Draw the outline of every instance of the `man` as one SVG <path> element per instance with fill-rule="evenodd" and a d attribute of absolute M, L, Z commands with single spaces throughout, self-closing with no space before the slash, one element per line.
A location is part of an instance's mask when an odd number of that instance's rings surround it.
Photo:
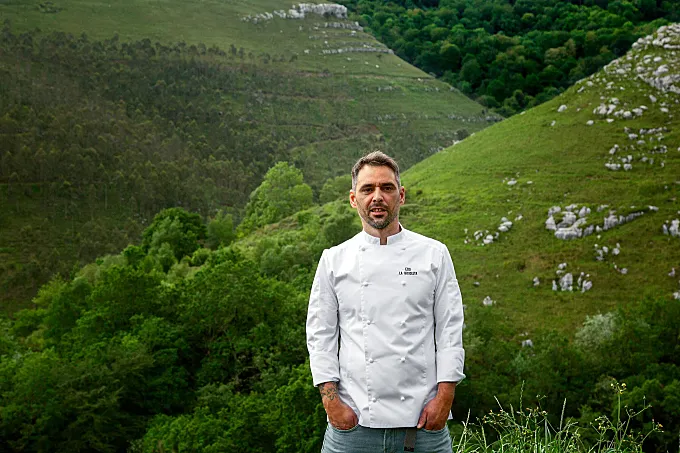
<path fill-rule="evenodd" d="M 329 423 L 324 439 L 323 453 L 366 453 L 410 451 L 433 453 L 452 452 L 451 439 L 446 426 L 454 396 L 456 383 L 463 379 L 464 351 L 462 345 L 463 310 L 460 292 L 450 255 L 444 244 L 404 229 L 399 222 L 399 210 L 405 199 L 405 189 L 401 186 L 398 166 L 392 158 L 380 152 L 373 152 L 360 159 L 352 169 L 352 188 L 348 199 L 360 216 L 363 231 L 344 243 L 323 252 L 311 291 L 307 321 L 307 342 L 314 385 L 319 387 Z"/>

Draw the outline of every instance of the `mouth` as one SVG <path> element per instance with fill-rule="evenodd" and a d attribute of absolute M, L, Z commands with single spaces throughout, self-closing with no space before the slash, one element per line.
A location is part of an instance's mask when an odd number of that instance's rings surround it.
<path fill-rule="evenodd" d="M 387 212 L 388 211 L 384 208 L 376 207 L 375 208 L 371 208 L 370 211 L 371 213 L 379 215 L 382 214 L 386 214 Z"/>

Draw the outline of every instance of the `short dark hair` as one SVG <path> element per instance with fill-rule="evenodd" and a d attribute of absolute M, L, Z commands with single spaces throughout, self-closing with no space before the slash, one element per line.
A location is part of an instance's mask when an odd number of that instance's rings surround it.
<path fill-rule="evenodd" d="M 394 159 L 380 151 L 373 151 L 358 160 L 353 167 L 351 172 L 352 180 L 352 190 L 356 190 L 358 175 L 361 169 L 366 165 L 373 166 L 388 166 L 394 173 L 399 187 L 401 186 L 400 179 L 400 174 L 398 165 Z"/>

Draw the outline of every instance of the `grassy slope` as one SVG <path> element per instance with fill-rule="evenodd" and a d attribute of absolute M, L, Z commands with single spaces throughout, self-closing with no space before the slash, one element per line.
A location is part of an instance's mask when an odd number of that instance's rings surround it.
<path fill-rule="evenodd" d="M 383 48 L 369 33 L 324 27 L 324 22 L 353 22 L 334 18 L 328 19 L 309 14 L 304 20 L 282 19 L 276 17 L 272 20 L 255 23 L 241 20 L 244 16 L 290 8 L 294 3 L 278 0 L 266 0 L 230 2 L 191 2 L 181 1 L 145 2 L 138 0 L 96 3 L 80 0 L 63 0 L 53 4 L 62 10 L 55 14 L 42 13 L 37 5 L 43 2 L 37 0 L 26 2 L 9 2 L 0 4 L 0 19 L 9 19 L 17 31 L 39 28 L 44 31 L 63 31 L 77 35 L 84 32 L 92 39 L 107 39 L 117 33 L 123 41 L 148 38 L 153 42 L 170 43 L 185 41 L 188 45 L 202 42 L 208 47 L 215 45 L 227 51 L 232 44 L 254 55 L 255 59 L 249 61 L 287 76 L 291 73 L 299 77 L 294 81 L 269 92 L 270 111 L 262 115 L 262 120 L 275 123 L 290 120 L 291 114 L 309 125 L 332 122 L 339 115 L 354 117 L 358 127 L 352 135 L 339 143 L 321 143 L 314 147 L 315 151 L 329 150 L 343 154 L 358 144 L 341 142 L 354 140 L 361 136 L 384 136 L 388 148 L 392 138 L 396 143 L 394 152 L 411 164 L 432 153 L 435 149 L 411 149 L 406 151 L 398 144 L 414 137 L 426 137 L 434 148 L 451 143 L 455 138 L 455 132 L 463 128 L 471 132 L 489 125 L 483 120 L 482 107 L 461 94 L 393 55 L 376 53 L 349 53 L 323 56 L 322 50 L 367 45 Z M 265 53 L 286 58 L 297 57 L 294 62 L 263 65 L 258 57 Z M 279 91 L 292 91 L 294 98 L 277 97 Z M 328 81 L 308 80 L 317 77 L 328 77 Z M 450 118 L 452 114 L 465 118 Z"/>
<path fill-rule="evenodd" d="M 671 268 L 680 266 L 680 239 L 662 235 L 662 225 L 666 220 L 678 218 L 680 187 L 680 110 L 677 95 L 661 93 L 633 76 L 631 71 L 616 75 L 616 61 L 609 68 L 578 84 L 557 99 L 487 129 L 415 166 L 404 175 L 405 183 L 411 192 L 422 191 L 404 217 L 404 224 L 445 241 L 452 252 L 472 323 L 477 310 L 499 310 L 517 332 L 531 332 L 543 326 L 571 328 L 583 321 L 584 315 L 607 311 L 617 306 L 647 297 L 670 297 L 678 288 L 678 278 L 668 277 Z M 595 207 L 605 203 L 622 214 L 652 205 L 659 209 L 608 231 L 569 241 L 559 240 L 545 228 L 549 207 L 556 205 L 563 207 L 573 203 L 592 207 L 591 222 L 602 224 L 606 211 L 597 213 Z M 667 127 L 662 142 L 668 149 L 667 154 L 648 154 L 649 145 L 635 145 L 637 149 L 620 151 L 616 155 L 633 155 L 632 171 L 610 171 L 603 165 L 610 159 L 609 150 L 616 144 L 622 147 L 632 144 L 625 127 L 636 133 L 641 129 Z M 568 262 L 567 271 L 590 273 L 593 289 L 585 293 L 553 292 L 551 286 L 558 264 Z M 604 117 L 593 114 L 593 109 L 615 96 L 626 111 L 645 104 L 649 109 L 640 118 L 607 122 Z M 466 237 L 473 239 L 473 232 L 482 229 L 496 230 L 503 215 L 513 221 L 520 212 L 523 217 L 500 241 L 486 246 L 465 242 Z M 653 46 L 646 50 L 633 50 L 619 62 L 639 65 L 643 55 L 661 56 L 663 61 L 645 66 L 675 65 L 675 75 L 680 72 L 680 59 L 670 51 Z M 621 253 L 601 262 L 595 260 L 595 244 L 614 248 L 619 242 Z M 482 301 L 488 295 L 498 303 L 493 307 L 483 307 Z M 638 161 L 644 155 L 655 158 L 654 166 Z M 519 183 L 510 187 L 503 181 L 514 177 Z M 629 271 L 626 275 L 616 272 L 614 264 Z M 540 277 L 540 287 L 532 286 L 533 277 Z M 655 104 L 650 101 L 650 93 L 659 99 Z M 566 111 L 558 112 L 560 105 L 567 105 Z M 660 111 L 664 102 L 669 113 Z"/>
<path fill-rule="evenodd" d="M 519 342 L 545 328 L 571 331 L 583 322 L 585 317 L 649 297 L 671 297 L 678 288 L 678 277 L 668 277 L 672 267 L 680 270 L 680 239 L 662 235 L 662 223 L 680 217 L 680 110 L 677 95 L 665 95 L 627 73 L 623 75 L 609 74 L 602 71 L 572 88 L 552 101 L 490 127 L 410 168 L 403 176 L 407 201 L 399 218 L 406 227 L 443 241 L 451 251 L 467 308 L 467 323 L 474 323 L 480 310 L 494 310 Z M 573 203 L 590 207 L 589 223 L 601 225 L 610 208 L 624 215 L 651 205 L 660 208 L 623 225 L 586 237 L 569 241 L 557 239 L 545 226 L 549 208 L 558 205 L 563 209 Z M 633 155 L 633 170 L 612 172 L 603 165 L 610 159 L 609 151 L 616 143 L 622 148 L 631 144 L 624 127 L 634 130 L 667 127 L 662 142 L 669 149 L 666 154 L 650 155 L 648 145 L 635 145 L 638 149 L 618 151 L 617 156 Z M 559 265 L 565 262 L 575 281 L 581 271 L 589 274 L 594 287 L 588 292 L 554 292 L 551 285 Z M 621 109 L 628 110 L 644 105 L 649 108 L 641 117 L 627 120 L 617 118 L 609 124 L 604 117 L 593 114 L 593 109 L 613 97 L 618 97 Z M 279 227 L 269 227 L 241 242 L 245 249 L 254 248 L 260 240 L 279 238 L 283 243 L 295 239 L 290 230 L 296 223 L 282 222 Z M 495 242 L 484 246 L 474 239 L 474 231 L 482 230 L 496 231 L 504 216 L 515 224 Z M 680 74 L 680 59 L 665 49 L 652 48 L 629 53 L 634 63 L 644 55 L 660 56 L 665 60 L 654 64 L 654 68 L 670 61 Z M 603 262 L 595 260 L 595 245 L 613 248 L 619 243 L 620 255 L 608 254 Z M 655 158 L 654 166 L 638 161 L 644 155 Z M 484 306 L 482 300 L 488 296 L 497 303 L 491 307 Z M 597 213 L 597 206 L 608 204 L 608 209 Z M 618 67 L 615 61 L 606 71 L 614 72 Z M 649 93 L 658 97 L 657 103 L 650 102 Z M 534 276 L 540 279 L 540 286 L 533 287 Z M 518 181 L 514 186 L 506 184 L 512 177 Z M 336 208 L 331 204 L 321 212 L 329 212 Z M 662 103 L 667 105 L 668 113 L 660 111 Z M 624 276 L 615 267 L 629 270 Z M 565 112 L 557 112 L 561 105 L 567 105 Z M 614 82 L 611 89 L 605 89 L 608 81 Z"/>
<path fill-rule="evenodd" d="M 322 50 L 367 44 L 383 47 L 367 33 L 324 27 L 324 22 L 349 22 L 312 15 L 303 20 L 275 19 L 256 24 L 240 20 L 245 15 L 291 8 L 291 3 L 277 0 L 261 0 L 245 2 L 142 1 L 96 2 L 77 0 L 62 0 L 52 3 L 60 12 L 47 14 L 39 9 L 41 1 L 0 2 L 0 20 L 10 20 L 14 33 L 38 28 L 45 32 L 62 31 L 78 35 L 85 32 L 90 39 L 108 39 L 117 33 L 122 41 L 145 39 L 166 44 L 182 41 L 191 44 L 215 45 L 228 51 L 232 44 L 252 54 L 252 58 L 216 62 L 244 73 L 244 90 L 223 99 L 223 105 L 262 128 L 262 134 L 278 134 L 301 137 L 306 144 L 289 150 L 289 158 L 304 171 L 306 179 L 317 191 L 327 177 L 343 173 L 358 156 L 375 147 L 380 147 L 399 157 L 408 166 L 432 154 L 441 147 L 452 143 L 461 129 L 472 132 L 487 126 L 481 106 L 392 55 L 372 53 L 353 53 L 338 55 L 322 55 Z M 11 281 L 14 271 L 24 276 L 14 281 L 0 296 L 6 310 L 12 311 L 29 299 L 46 277 L 26 270 L 31 260 L 39 262 L 47 256 L 54 256 L 54 271 L 67 272 L 75 261 L 90 262 L 96 255 L 124 247 L 130 239 L 126 234 L 117 234 L 98 252 L 83 253 L 77 237 L 87 235 L 85 223 L 92 218 L 92 207 L 85 208 L 67 220 L 59 219 L 58 208 L 50 217 L 50 228 L 42 227 L 33 232 L 34 237 L 21 233 L 23 226 L 40 224 L 47 211 L 29 209 L 36 201 L 27 199 L 12 202 L 12 221 L 0 222 L 0 256 L 6 264 L 2 271 Z M 112 227 L 122 226 L 130 215 L 124 206 L 110 206 L 107 213 L 101 206 L 94 212 L 112 218 Z M 11 56 L 0 56 L 0 65 L 11 72 L 16 65 Z M 265 52 L 284 61 L 264 63 Z M 65 104 L 77 101 L 65 98 Z M 337 134 L 330 131 L 337 124 Z"/>
<path fill-rule="evenodd" d="M 149 39 L 153 42 L 170 43 L 184 41 L 188 44 L 203 42 L 208 47 L 215 45 L 225 50 L 232 44 L 257 53 L 261 52 L 299 54 L 295 68 L 314 71 L 326 68 L 334 73 L 371 74 L 401 77 L 427 77 L 423 72 L 394 56 L 378 56 L 374 54 L 364 53 L 357 55 L 354 63 L 349 64 L 343 56 L 321 56 L 319 50 L 325 47 L 322 41 L 328 41 L 331 49 L 334 40 L 379 43 L 367 33 L 359 33 L 350 38 L 351 30 L 331 29 L 309 29 L 325 20 L 319 16 L 310 15 L 303 20 L 281 19 L 277 18 L 255 24 L 241 19 L 246 16 L 278 10 L 288 10 L 295 3 L 281 0 L 227 1 L 186 1 L 174 0 L 156 1 L 124 0 L 115 2 L 78 0 L 59 0 L 52 3 L 61 10 L 57 13 L 43 13 L 38 6 L 41 0 L 3 2 L 0 6 L 0 17 L 11 20 L 13 25 L 19 30 L 29 30 L 37 27 L 44 31 L 58 30 L 77 35 L 85 33 L 92 39 L 108 39 L 116 33 L 124 40 Z M 304 49 L 310 49 L 310 54 L 304 54 Z M 328 36 L 323 40 L 319 40 L 324 34 Z M 333 19 L 328 21 L 337 22 L 342 20 Z"/>

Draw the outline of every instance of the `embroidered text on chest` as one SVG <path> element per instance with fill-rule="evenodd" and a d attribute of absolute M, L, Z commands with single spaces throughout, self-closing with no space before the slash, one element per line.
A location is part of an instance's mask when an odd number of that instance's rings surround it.
<path fill-rule="evenodd" d="M 409 267 L 405 267 L 403 271 L 399 271 L 399 274 L 397 275 L 416 275 L 418 274 L 417 271 L 411 271 L 413 270 Z"/>

